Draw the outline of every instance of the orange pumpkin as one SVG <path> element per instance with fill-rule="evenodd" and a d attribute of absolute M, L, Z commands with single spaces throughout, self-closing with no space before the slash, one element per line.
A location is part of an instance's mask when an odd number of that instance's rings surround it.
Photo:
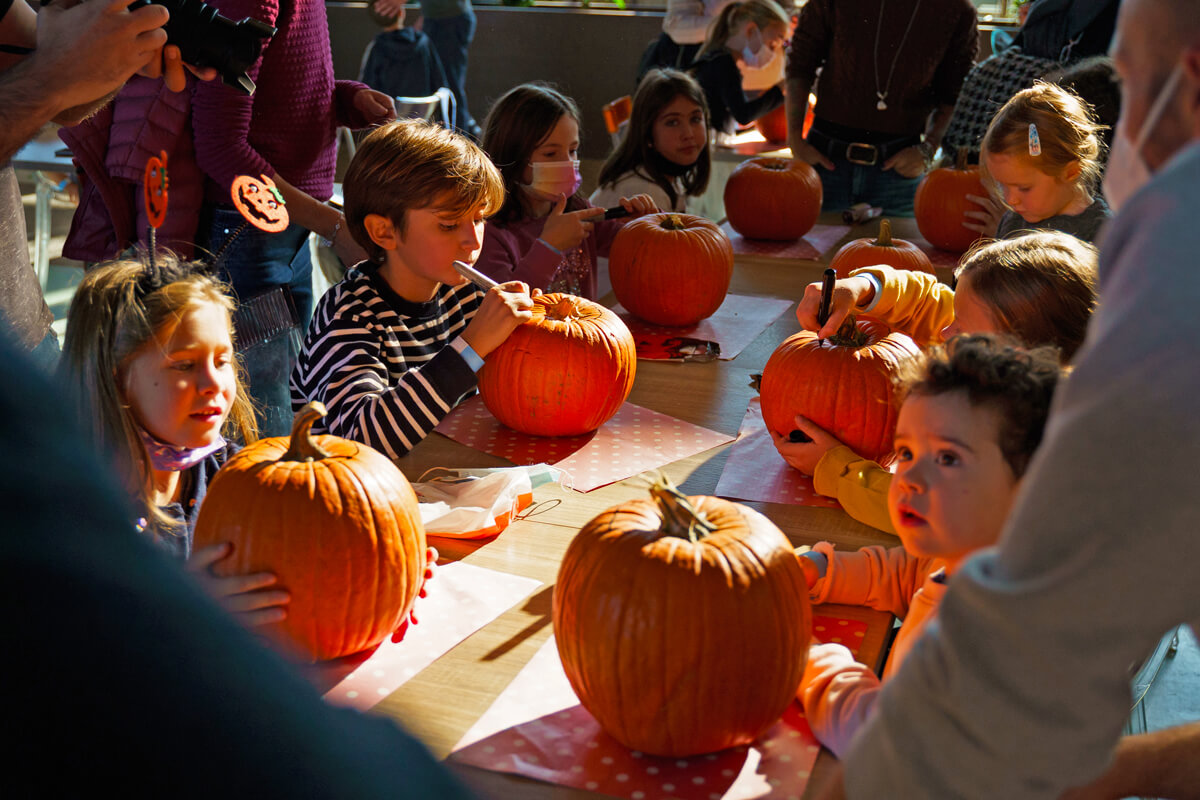
<path fill-rule="evenodd" d="M 759 157 L 742 162 L 729 177 L 724 190 L 724 204 L 730 226 L 744 237 L 777 240 L 789 240 L 801 237 L 815 226 L 821 207 L 823 194 L 820 179 L 813 167 L 803 161 L 783 158 Z"/>
<path fill-rule="evenodd" d="M 281 232 L 289 226 L 290 221 L 285 201 L 272 179 L 263 174 L 259 180 L 248 175 L 240 175 L 235 178 L 231 186 L 231 196 L 235 207 L 247 221 L 265 232 Z"/>
<path fill-rule="evenodd" d="M 914 197 L 914 213 L 918 227 L 923 237 L 937 248 L 960 254 L 969 249 L 981 235 L 963 226 L 965 212 L 981 210 L 979 205 L 967 199 L 968 194 L 987 197 L 978 166 L 967 166 L 965 148 L 959 150 L 956 167 L 934 169 L 921 182 Z"/>
<path fill-rule="evenodd" d="M 780 106 L 762 117 L 755 121 L 755 127 L 767 142 L 784 144 L 788 141 L 788 130 L 786 110 L 786 106 Z M 814 104 L 810 101 L 807 107 L 801 135 L 806 138 L 814 118 Z"/>
<path fill-rule="evenodd" d="M 676 757 L 710 752 L 751 742 L 779 719 L 793 699 L 802 678 L 811 632 L 811 613 L 805 579 L 788 539 L 764 516 L 745 506 L 715 497 L 684 497 L 663 478 L 650 489 L 652 498 L 635 499 L 609 509 L 587 523 L 571 543 L 562 561 L 553 595 L 553 625 L 557 648 L 566 674 L 582 704 L 612 737 L 629 748 L 651 754 Z"/>
<path fill-rule="evenodd" d="M 868 266 L 887 265 L 897 269 L 935 273 L 927 255 L 915 245 L 903 239 L 893 239 L 891 235 L 891 225 L 888 219 L 882 219 L 878 237 L 873 240 L 866 238 L 856 239 L 842 246 L 834 256 L 830 265 L 836 272 L 838 278 L 847 278 L 852 270 Z"/>
<path fill-rule="evenodd" d="M 686 214 L 661 213 L 643 216 L 626 224 L 613 241 L 609 257 L 610 276 L 615 297 L 630 313 L 650 323 L 667 326 L 687 326 L 711 316 L 725 300 L 733 270 L 733 253 L 730 241 L 717 225 L 704 218 Z"/>
<path fill-rule="evenodd" d="M 614 312 L 594 302 L 571 295 L 552 293 L 533 298 L 533 318 L 516 328 L 504 343 L 490 353 L 478 374 L 480 394 L 487 408 L 498 421 L 518 431 L 539 436 L 571 436 L 595 431 L 616 413 L 632 389 L 636 367 L 635 342 L 627 326 Z"/>
<path fill-rule="evenodd" d="M 272 571 L 291 596 L 286 619 L 267 630 L 310 660 L 332 659 L 374 647 L 396 629 L 410 611 L 424 579 L 426 542 L 415 493 L 401 471 L 386 457 L 367 445 L 329 435 L 311 436 L 311 425 L 326 413 L 323 405 L 313 402 L 296 414 L 291 436 L 267 438 L 247 446 L 226 463 L 211 482 L 196 524 L 194 548 L 230 541 L 233 552 L 212 568 L 220 576 Z"/>
<path fill-rule="evenodd" d="M 773 353 L 763 370 L 760 386 L 762 416 L 769 431 L 786 436 L 795 428 L 794 417 L 802 414 L 829 432 L 861 456 L 881 463 L 890 459 L 897 413 L 893 381 L 898 365 L 919 351 L 911 338 L 874 321 L 856 321 L 850 316 L 836 336 L 822 341 L 814 332 L 802 331 L 787 338 Z"/>

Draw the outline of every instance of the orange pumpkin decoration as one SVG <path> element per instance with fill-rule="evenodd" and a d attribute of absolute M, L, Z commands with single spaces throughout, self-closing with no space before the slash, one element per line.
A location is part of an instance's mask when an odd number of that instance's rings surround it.
<path fill-rule="evenodd" d="M 801 160 L 766 157 L 745 160 L 732 173 L 725 186 L 724 203 L 728 220 L 732 228 L 744 237 L 777 240 L 790 240 L 800 238 L 815 225 L 821 210 L 823 193 L 820 179 L 813 167 Z"/>
<path fill-rule="evenodd" d="M 143 181 L 143 197 L 146 215 L 151 228 L 157 229 L 164 223 L 169 201 L 168 189 L 169 185 L 167 170 L 168 157 L 165 151 L 160 151 L 160 155 L 149 158 L 144 170 Z"/>
<path fill-rule="evenodd" d="M 271 571 L 291 596 L 286 619 L 267 630 L 311 661 L 330 659 L 372 648 L 395 630 L 407 616 L 422 585 L 426 561 L 426 540 L 415 493 L 401 471 L 386 457 L 366 445 L 330 435 L 311 436 L 311 425 L 326 413 L 323 405 L 311 402 L 295 417 L 291 437 L 268 437 L 246 447 L 228 461 L 211 482 L 196 524 L 194 548 L 231 541 L 232 553 L 212 568 L 219 576 Z"/>
<path fill-rule="evenodd" d="M 235 207 L 247 221 L 265 232 L 281 232 L 289 226 L 290 220 L 284 199 L 272 179 L 263 174 L 259 180 L 248 175 L 240 175 L 235 178 L 231 186 L 231 196 Z"/>
<path fill-rule="evenodd" d="M 965 212 L 981 210 L 979 205 L 967 199 L 968 194 L 987 197 L 978 166 L 968 166 L 966 162 L 966 149 L 959 150 L 956 167 L 934 169 L 921 181 L 914 198 L 914 213 L 921 235 L 934 246 L 951 252 L 962 253 L 969 249 L 981 235 L 963 226 Z"/>
<path fill-rule="evenodd" d="M 504 343 L 490 353 L 478 374 L 480 395 L 494 418 L 516 431 L 541 436 L 571 436 L 595 431 L 616 413 L 632 389 L 636 367 L 635 341 L 627 326 L 615 313 L 595 302 L 567 294 L 551 293 L 533 298 L 533 318 L 517 327 Z"/>
<path fill-rule="evenodd" d="M 891 235 L 891 225 L 888 219 L 882 219 L 878 237 L 874 240 L 867 238 L 856 239 L 842 246 L 834 256 L 830 265 L 836 272 L 838 278 L 847 278 L 853 270 L 868 266 L 887 265 L 897 269 L 935 273 L 929 257 L 915 245 L 903 239 L 893 239 Z"/>
<path fill-rule="evenodd" d="M 812 625 L 806 582 L 788 539 L 764 516 L 745 506 L 715 497 L 685 497 L 663 478 L 650 489 L 652 498 L 635 499 L 609 509 L 586 524 L 568 548 L 559 571 L 553 598 L 553 624 L 557 647 L 565 673 L 582 704 L 613 738 L 630 748 L 650 754 L 677 757 L 715 751 L 751 742 L 779 719 L 793 699 L 803 676 Z"/>
<path fill-rule="evenodd" d="M 787 338 L 773 353 L 763 370 L 760 385 L 762 417 L 769 431 L 785 436 L 795 429 L 794 416 L 803 415 L 829 432 L 861 456 L 882 463 L 890 459 L 898 407 L 895 401 L 893 380 L 899 364 L 919 351 L 911 338 L 874 321 L 856 321 L 851 315 L 835 337 L 821 341 L 814 332 L 802 331 Z"/>
<path fill-rule="evenodd" d="M 777 108 L 755 121 L 754 126 L 767 142 L 783 144 L 787 142 L 788 132 L 786 104 Z M 814 117 L 814 105 L 810 100 L 807 107 L 802 130 L 802 137 L 806 137 L 812 125 Z"/>
<path fill-rule="evenodd" d="M 711 316 L 725 300 L 733 270 L 733 253 L 730 241 L 717 225 L 704 218 L 688 214 L 660 213 L 643 216 L 626 224 L 613 240 L 609 257 L 610 276 L 615 297 L 630 313 L 650 323 L 667 326 L 687 326 Z"/>

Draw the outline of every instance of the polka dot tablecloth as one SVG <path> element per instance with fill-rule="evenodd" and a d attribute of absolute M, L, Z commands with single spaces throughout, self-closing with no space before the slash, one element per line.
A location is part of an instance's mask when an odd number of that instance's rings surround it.
<path fill-rule="evenodd" d="M 906 239 L 926 253 L 934 267 L 953 270 L 958 266 L 961 255 L 937 248 L 921 237 L 910 237 Z"/>
<path fill-rule="evenodd" d="M 366 711 L 449 650 L 527 596 L 542 583 L 533 579 L 511 575 L 460 562 L 453 562 L 437 568 L 433 578 L 427 584 L 427 596 L 418 599 L 414 611 L 419 623 L 410 626 L 403 640 L 396 644 L 387 639 L 366 659 L 354 665 L 353 658 L 329 666 L 335 669 L 339 666 L 352 670 L 324 695 L 329 702 Z"/>
<path fill-rule="evenodd" d="M 847 225 L 815 225 L 803 238 L 787 241 L 748 239 L 735 232 L 727 221 L 720 226 L 732 242 L 734 255 L 742 255 L 791 259 L 820 260 L 821 256 L 844 238 L 851 228 Z"/>
<path fill-rule="evenodd" d="M 811 733 L 798 703 L 793 703 L 779 722 L 751 745 L 690 758 L 662 758 L 631 751 L 606 735 L 588 712 L 578 702 L 562 670 L 553 638 L 548 640 L 471 730 L 466 734 L 450 758 L 458 762 L 632 800 L 743 800 L 762 797 L 799 798 L 803 793 L 820 746 Z M 855 653 L 867 630 L 866 623 L 814 615 L 814 640 L 842 642 Z"/>
<path fill-rule="evenodd" d="M 578 491 L 586 492 L 732 441 L 734 437 L 716 432 L 628 403 L 623 404 L 615 416 L 596 432 L 574 437 L 537 437 L 517 432 L 499 423 L 488 411 L 478 395 L 455 408 L 435 430 L 453 440 L 521 465 L 545 463 L 566 471 L 570 478 L 563 483 Z"/>
<path fill-rule="evenodd" d="M 762 419 L 759 397 L 751 400 L 740 428 L 737 440 L 731 449 L 715 491 L 718 496 L 743 500 L 783 503 L 818 507 L 841 508 L 836 500 L 818 495 L 813 488 L 812 479 L 793 468 L 784 461 L 775 447 Z"/>
<path fill-rule="evenodd" d="M 720 346 L 720 360 L 732 360 L 793 304 L 791 300 L 729 294 L 722 305 L 712 316 L 693 325 L 682 327 L 661 327 L 639 320 L 618 304 L 614 310 L 629 327 L 638 346 L 638 358 L 645 357 L 642 341 L 660 342 L 669 337 L 684 337 L 717 342 Z"/>

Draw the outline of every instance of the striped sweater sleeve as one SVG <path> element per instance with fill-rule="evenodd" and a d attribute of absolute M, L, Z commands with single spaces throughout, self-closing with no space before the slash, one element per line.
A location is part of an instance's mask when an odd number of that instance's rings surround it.
<path fill-rule="evenodd" d="M 329 414 L 313 429 L 366 443 L 395 459 L 415 447 L 477 383 L 473 370 L 449 343 L 457 337 L 478 307 L 482 294 L 472 287 L 457 292 L 448 288 L 438 297 L 445 301 L 434 318 L 409 326 L 410 319 L 395 313 L 365 281 L 348 278 L 324 296 L 319 304 L 291 380 L 292 403 L 295 409 L 314 399 L 324 403 Z"/>

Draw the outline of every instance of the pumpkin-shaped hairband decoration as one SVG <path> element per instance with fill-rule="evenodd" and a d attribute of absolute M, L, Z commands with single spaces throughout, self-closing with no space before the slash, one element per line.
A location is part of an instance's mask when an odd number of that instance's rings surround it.
<path fill-rule="evenodd" d="M 168 203 L 167 153 L 161 150 L 159 156 L 152 157 L 147 161 L 144 173 L 143 188 L 145 209 L 148 221 L 152 230 L 161 227 L 165 219 Z"/>
<path fill-rule="evenodd" d="M 233 180 L 231 191 L 232 200 L 235 207 L 248 222 L 264 232 L 272 233 L 284 231 L 289 226 L 289 218 L 284 199 L 273 181 L 265 175 L 261 175 L 259 179 L 246 175 L 240 175 Z"/>

